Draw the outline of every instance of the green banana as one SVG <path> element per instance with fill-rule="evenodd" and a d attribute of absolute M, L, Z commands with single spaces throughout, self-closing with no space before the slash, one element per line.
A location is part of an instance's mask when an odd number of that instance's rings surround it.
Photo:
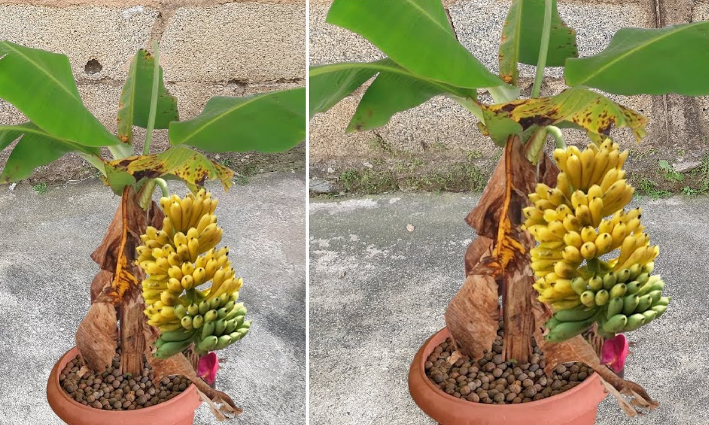
<path fill-rule="evenodd" d="M 640 327 L 645 323 L 645 316 L 639 313 L 638 313 L 628 316 L 628 320 L 626 325 L 623 329 L 624 332 L 629 332 L 635 330 Z"/>
<path fill-rule="evenodd" d="M 203 317 L 210 309 L 210 302 L 206 300 L 203 301 L 199 303 L 199 312 Z"/>
<path fill-rule="evenodd" d="M 609 302 L 606 312 L 606 318 L 610 320 L 614 316 L 619 314 L 623 311 L 624 303 L 624 298 L 612 298 Z"/>
<path fill-rule="evenodd" d="M 191 344 L 191 339 L 186 341 L 166 342 L 157 349 L 155 353 L 155 357 L 161 359 L 165 359 L 171 356 L 181 352 L 187 348 Z"/>
<path fill-rule="evenodd" d="M 589 318 L 594 315 L 598 311 L 595 309 L 590 309 L 580 306 L 575 308 L 571 309 L 557 311 L 553 316 L 552 319 L 555 319 L 558 323 L 565 322 L 573 322 L 578 321 L 585 320 Z"/>
<path fill-rule="evenodd" d="M 656 318 L 661 316 L 666 311 L 667 307 L 668 306 L 662 305 L 656 305 L 651 308 L 653 312 L 654 311 L 658 313 L 657 314 Z"/>
<path fill-rule="evenodd" d="M 197 347 L 199 351 L 203 352 L 207 352 L 212 350 L 216 346 L 218 342 L 218 338 L 214 335 L 210 335 L 200 341 Z"/>
<path fill-rule="evenodd" d="M 645 311 L 651 307 L 652 303 L 652 297 L 648 295 L 645 295 L 640 297 L 638 305 L 636 309 L 635 310 L 636 313 L 641 313 Z"/>
<path fill-rule="evenodd" d="M 197 315 L 192 318 L 192 324 L 194 329 L 198 329 L 203 326 L 204 320 L 203 316 L 199 315 Z"/>
<path fill-rule="evenodd" d="M 659 301 L 655 304 L 658 305 L 666 306 L 668 305 L 670 300 L 671 300 L 671 297 L 661 297 Z"/>
<path fill-rule="evenodd" d="M 604 323 L 600 328 L 605 332 L 614 334 L 619 332 L 623 330 L 626 325 L 627 325 L 628 319 L 625 315 L 621 314 L 617 314 L 612 317 Z"/>
<path fill-rule="evenodd" d="M 623 269 L 615 273 L 616 274 L 617 282 L 622 282 L 620 283 L 628 282 L 630 279 L 630 270 L 628 269 Z"/>
<path fill-rule="evenodd" d="M 216 310 L 209 310 L 204 316 L 205 323 L 206 322 L 214 322 L 217 318 L 218 315 Z"/>
<path fill-rule="evenodd" d="M 638 306 L 639 302 L 639 297 L 635 294 L 631 294 L 624 297 L 624 302 L 623 313 L 627 316 L 631 315 L 635 310 Z"/>
<path fill-rule="evenodd" d="M 161 339 L 166 342 L 178 342 L 187 340 L 192 337 L 194 332 L 182 329 L 174 331 L 166 332 L 161 333 L 160 338 Z"/>
<path fill-rule="evenodd" d="M 611 290 L 617 283 L 617 278 L 615 274 L 613 273 L 608 273 L 603 276 L 603 288 L 607 290 Z"/>
<path fill-rule="evenodd" d="M 590 279 L 589 278 L 588 284 L 591 290 L 596 291 L 602 290 L 604 286 L 603 285 L 603 280 L 600 276 L 595 276 Z"/>
<path fill-rule="evenodd" d="M 625 296 L 625 295 L 627 291 L 627 287 L 625 283 L 619 283 L 615 285 L 614 285 L 610 291 L 610 296 L 612 299 L 619 298 Z"/>
<path fill-rule="evenodd" d="M 595 295 L 595 304 L 599 306 L 603 306 L 608 303 L 609 299 L 610 299 L 610 295 L 608 291 L 604 289 L 599 290 Z"/>
<path fill-rule="evenodd" d="M 225 322 L 226 324 L 225 330 L 224 330 L 223 334 L 229 334 L 235 331 L 238 325 L 236 319 L 232 319 L 230 320 Z"/>
<path fill-rule="evenodd" d="M 651 310 L 647 310 L 641 314 L 645 317 L 645 324 L 649 323 L 657 317 L 657 311 L 650 309 Z"/>
<path fill-rule="evenodd" d="M 214 322 L 215 324 L 214 335 L 219 336 L 223 334 L 226 328 L 226 322 L 222 319 L 221 319 Z"/>
<path fill-rule="evenodd" d="M 228 335 L 223 335 L 218 338 L 218 342 L 215 348 L 217 350 L 224 348 L 232 343 L 231 337 Z"/>
<path fill-rule="evenodd" d="M 588 290 L 581 294 L 580 299 L 581 302 L 587 307 L 591 308 L 595 306 L 595 293 L 592 291 Z"/>
<path fill-rule="evenodd" d="M 588 288 L 587 285 L 587 281 L 581 277 L 577 277 L 572 280 L 571 285 L 573 290 L 579 295 L 583 294 Z"/>
<path fill-rule="evenodd" d="M 202 326 L 201 338 L 204 339 L 211 335 L 214 335 L 215 325 L 216 327 L 215 322 L 207 322 Z"/>
<path fill-rule="evenodd" d="M 637 281 L 632 281 L 626 284 L 626 293 L 629 294 L 636 294 L 638 293 L 640 289 L 639 285 Z"/>

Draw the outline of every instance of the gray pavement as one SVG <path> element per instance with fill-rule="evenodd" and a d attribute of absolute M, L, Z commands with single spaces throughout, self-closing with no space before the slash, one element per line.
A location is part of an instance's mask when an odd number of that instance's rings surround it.
<path fill-rule="evenodd" d="M 416 351 L 426 338 L 444 326 L 443 316 L 447 304 L 463 282 L 463 254 L 475 235 L 463 220 L 479 197 L 455 194 L 395 194 L 342 201 L 311 201 L 310 211 L 310 425 L 382 424 L 421 425 L 435 423 L 419 410 L 408 394 L 406 373 Z M 623 424 L 709 424 L 709 330 L 709 286 L 706 281 L 709 270 L 709 198 L 691 199 L 676 197 L 655 201 L 645 198 L 634 200 L 633 206 L 643 206 L 643 219 L 653 242 L 662 248 L 655 269 L 667 282 L 666 293 L 673 298 L 668 311 L 662 318 L 630 334 L 629 338 L 637 344 L 627 362 L 626 377 L 641 384 L 661 404 L 651 415 L 629 420 L 610 396 L 600 405 L 597 425 Z M 408 223 L 414 226 L 413 232 L 407 230 Z"/>
<path fill-rule="evenodd" d="M 72 347 L 75 330 L 89 307 L 89 286 L 98 269 L 89 256 L 101 240 L 120 200 L 97 180 L 71 185 L 50 187 L 47 194 L 35 194 L 28 185 L 20 185 L 12 191 L 0 185 L 0 359 L 0 425 L 54 425 L 63 423 L 54 415 L 46 401 L 46 380 L 55 362 Z M 245 410 L 235 423 L 261 425 L 305 423 L 305 186 L 303 173 L 275 173 L 253 177 L 247 185 L 234 187 L 225 194 L 220 185 L 208 185 L 220 201 L 217 214 L 225 233 L 221 244 L 231 246 L 231 257 L 238 275 L 245 279 L 239 298 L 248 308 L 254 326 L 244 340 L 220 352 L 227 360 L 218 373 L 217 387 L 229 394 Z M 196 413 L 195 425 L 218 423 L 203 404 Z M 188 190 L 183 185 L 170 183 L 171 190 L 182 195 Z"/>

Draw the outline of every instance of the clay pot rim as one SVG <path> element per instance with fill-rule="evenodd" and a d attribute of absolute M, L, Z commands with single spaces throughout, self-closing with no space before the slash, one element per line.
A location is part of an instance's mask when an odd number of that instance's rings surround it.
<path fill-rule="evenodd" d="M 435 347 L 429 348 L 432 344 L 433 339 L 441 334 L 445 334 L 444 339 L 450 336 L 449 330 L 445 327 L 432 335 L 424 344 L 424 351 L 421 360 L 417 366 L 423 374 L 425 383 L 431 391 L 447 400 L 463 406 L 475 405 L 476 408 L 487 409 L 528 409 L 530 404 L 537 406 L 558 402 L 561 398 L 570 396 L 577 392 L 581 391 L 586 387 L 600 380 L 599 376 L 595 371 L 580 384 L 571 389 L 550 397 L 526 403 L 500 405 L 496 404 L 477 403 L 466 400 L 460 399 L 446 393 L 432 383 L 426 374 L 425 369 L 425 364 L 426 360 Z"/>
<path fill-rule="evenodd" d="M 144 414 L 163 409 L 171 404 L 183 402 L 182 398 L 189 396 L 190 392 L 197 387 L 192 383 L 181 393 L 177 396 L 165 402 L 152 406 L 130 411 L 126 410 L 119 411 L 98 409 L 79 403 L 69 396 L 61 386 L 59 379 L 60 374 L 59 365 L 67 356 L 74 355 L 70 360 L 80 355 L 77 347 L 72 347 L 55 363 L 56 373 L 53 379 L 59 388 L 58 395 L 74 409 L 95 415 L 96 414 L 117 416 L 122 415 L 139 413 Z"/>

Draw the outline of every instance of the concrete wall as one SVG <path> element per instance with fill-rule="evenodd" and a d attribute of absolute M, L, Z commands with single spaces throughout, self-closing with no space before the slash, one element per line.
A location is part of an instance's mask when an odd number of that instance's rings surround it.
<path fill-rule="evenodd" d="M 160 41 L 160 57 L 168 90 L 178 98 L 181 119 L 188 119 L 200 113 L 209 98 L 216 95 L 237 96 L 304 85 L 305 71 L 305 0 L 272 0 L 244 1 L 212 0 L 0 0 L 0 38 L 28 46 L 67 54 L 82 97 L 86 105 L 113 133 L 116 129 L 116 115 L 121 89 L 132 58 L 137 49 L 152 47 L 152 38 Z M 79 178 L 92 171 L 77 157 L 69 156 L 35 173 L 33 180 L 64 180 L 68 178 Z M 21 123 L 25 119 L 10 105 L 0 102 L 0 123 Z M 166 130 L 156 132 L 155 149 L 167 146 Z M 142 139 L 144 132 L 137 129 L 136 140 Z M 0 157 L 0 165 L 8 155 L 7 149 Z M 301 163 L 305 160 L 301 150 Z"/>
<path fill-rule="evenodd" d="M 373 131 L 345 134 L 345 129 L 364 90 L 360 89 L 355 95 L 347 98 L 329 111 L 314 118 L 311 125 L 310 150 L 312 176 L 334 182 L 343 171 L 360 168 L 379 169 L 402 165 L 396 157 L 418 158 L 432 169 L 471 158 L 487 174 L 500 150 L 490 140 L 482 136 L 476 128 L 477 120 L 454 102 L 442 97 L 436 98 L 414 109 L 395 115 L 389 124 Z M 695 167 L 709 148 L 706 143 L 709 98 L 692 99 L 671 95 L 667 96 L 611 97 L 649 117 L 648 136 L 637 146 L 629 131 L 618 131 L 615 135 L 625 148 L 630 148 L 632 154 L 627 164 L 637 177 L 658 168 L 658 160 L 665 159 L 681 170 Z M 618 29 L 629 26 L 650 28 L 699 20 L 709 19 L 709 1 L 685 0 L 559 0 L 559 12 L 566 23 L 576 29 L 580 55 L 585 56 L 602 52 Z M 502 27 L 510 2 L 502 0 L 445 0 L 459 40 L 485 65 L 497 72 L 497 50 Z M 384 57 L 377 49 L 365 40 L 345 30 L 325 23 L 330 1 L 320 0 L 310 5 L 310 60 L 312 65 L 344 61 L 369 61 Z M 549 68 L 542 95 L 556 95 L 565 87 L 561 68 Z M 534 70 L 532 66 L 522 66 L 521 75 L 525 95 L 529 96 Z M 569 136 L 573 142 L 587 143 L 580 132 Z"/>

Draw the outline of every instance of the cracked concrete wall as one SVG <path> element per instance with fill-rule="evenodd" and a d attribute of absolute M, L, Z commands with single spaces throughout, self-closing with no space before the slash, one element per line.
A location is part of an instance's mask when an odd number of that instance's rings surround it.
<path fill-rule="evenodd" d="M 116 132 L 116 115 L 121 89 L 134 54 L 140 48 L 152 49 L 152 39 L 160 41 L 160 58 L 168 91 L 177 97 L 181 120 L 199 115 L 210 96 L 239 96 L 273 90 L 303 86 L 305 77 L 305 0 L 265 0 L 251 1 L 203 0 L 0 0 L 0 39 L 67 55 L 84 103 L 110 131 Z M 79 157 L 68 155 L 60 160 L 35 172 L 31 180 L 63 180 L 94 172 Z M 16 124 L 25 121 L 24 117 L 10 105 L 0 101 L 0 123 Z M 155 150 L 167 147 L 166 129 L 155 133 Z M 10 149 L 6 149 L 0 156 L 0 168 L 8 156 Z M 145 133 L 138 128 L 136 140 L 140 140 Z"/>
<path fill-rule="evenodd" d="M 372 131 L 346 134 L 345 129 L 365 88 L 361 88 L 354 95 L 347 98 L 326 113 L 316 116 L 311 122 L 310 143 L 311 171 L 315 177 L 333 181 L 345 169 L 367 167 L 379 163 L 391 167 L 392 157 L 391 152 L 423 158 L 434 167 L 472 157 L 484 172 L 490 172 L 499 149 L 477 131 L 477 119 L 448 98 L 438 97 L 416 108 L 395 115 L 387 126 Z M 614 134 L 625 148 L 632 149 L 627 167 L 638 176 L 651 168 L 658 170 L 658 160 L 665 159 L 682 171 L 696 166 L 709 148 L 706 141 L 709 116 L 709 98 L 692 98 L 671 95 L 661 96 L 611 97 L 649 117 L 648 135 L 638 146 L 629 131 L 619 130 Z M 620 28 L 629 26 L 650 28 L 709 19 L 709 0 L 559 0 L 559 13 L 568 25 L 576 29 L 580 56 L 598 54 L 609 44 L 614 33 Z M 505 0 L 444 0 L 460 42 L 488 67 L 498 72 L 497 51 L 502 27 L 510 2 Z M 314 65 L 345 61 L 369 61 L 384 57 L 381 52 L 364 39 L 338 27 L 324 23 L 330 1 L 316 0 L 310 5 L 310 64 Z M 562 68 L 548 68 L 543 93 L 552 96 L 565 88 Z M 524 95 L 529 96 L 534 67 L 523 65 L 520 72 Z M 575 143 L 588 143 L 579 131 L 568 136 Z"/>

